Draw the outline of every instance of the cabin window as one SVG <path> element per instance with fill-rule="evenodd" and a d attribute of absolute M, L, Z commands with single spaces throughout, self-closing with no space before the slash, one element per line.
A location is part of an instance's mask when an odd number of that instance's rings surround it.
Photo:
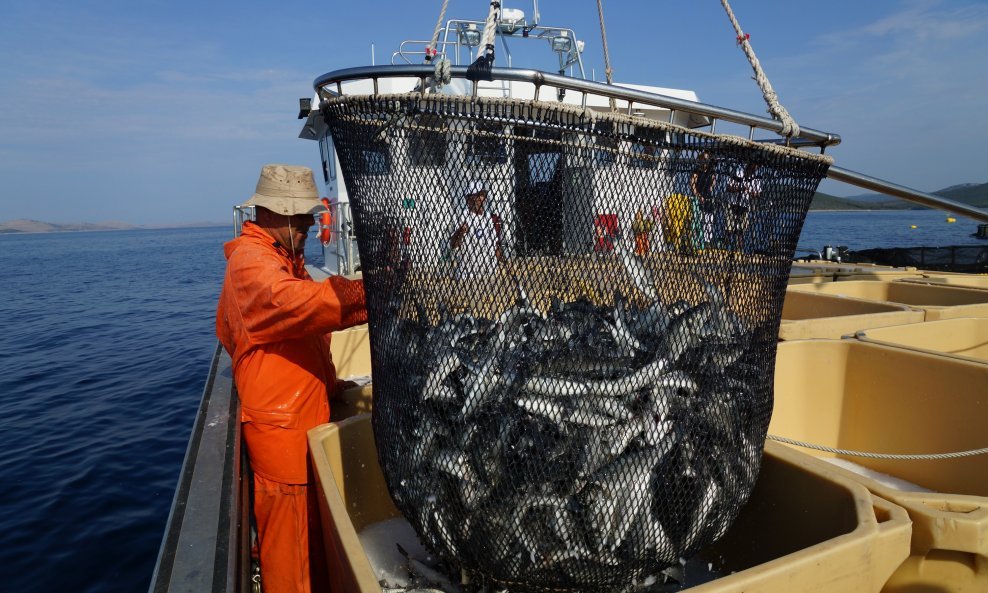
<path fill-rule="evenodd" d="M 327 185 L 336 180 L 336 174 L 335 151 L 331 136 L 328 133 L 319 140 L 319 145 L 324 181 Z"/>
<path fill-rule="evenodd" d="M 386 175 L 391 171 L 390 154 L 386 148 L 379 150 L 370 149 L 361 151 L 362 166 L 364 174 L 373 175 Z"/>
<path fill-rule="evenodd" d="M 475 132 L 468 137 L 467 156 L 468 161 L 478 164 L 490 165 L 507 163 L 507 139 L 504 134 L 504 125 L 496 123 L 478 123 L 475 128 Z"/>
<path fill-rule="evenodd" d="M 631 145 L 631 157 L 628 165 L 636 168 L 653 169 L 658 166 L 658 158 L 662 153 L 663 146 L 668 143 L 665 132 L 648 128 L 638 127 L 635 134 L 634 140 Z"/>
<path fill-rule="evenodd" d="M 534 153 L 528 155 L 528 160 L 529 180 L 530 184 L 546 183 L 552 181 L 554 177 L 560 161 L 560 153 L 556 152 L 547 152 L 543 153 Z"/>
<path fill-rule="evenodd" d="M 422 114 L 416 118 L 416 126 L 410 129 L 408 139 L 408 151 L 410 162 L 413 167 L 436 167 L 445 165 L 446 161 L 448 139 L 443 119 L 437 114 Z"/>
<path fill-rule="evenodd" d="M 595 140 L 594 160 L 597 165 L 604 165 L 608 166 L 615 162 L 618 145 L 618 139 L 614 132 L 614 126 L 612 122 L 599 122 L 596 127 L 597 134 Z"/>

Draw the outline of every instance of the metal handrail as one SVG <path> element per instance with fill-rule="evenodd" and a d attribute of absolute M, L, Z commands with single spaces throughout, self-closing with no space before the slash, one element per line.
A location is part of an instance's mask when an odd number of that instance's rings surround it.
<path fill-rule="evenodd" d="M 782 129 L 781 122 L 768 118 L 684 99 L 550 73 L 533 69 L 493 68 L 491 73 L 495 80 L 532 83 L 538 89 L 543 85 L 590 95 L 595 95 L 628 101 L 629 107 L 633 104 L 648 105 L 708 117 L 713 121 L 720 120 L 779 133 Z M 390 66 L 368 66 L 343 69 L 330 72 L 321 76 L 314 81 L 314 87 L 317 93 L 324 98 L 342 94 L 341 83 L 354 80 L 369 79 L 376 81 L 382 78 L 428 78 L 434 74 L 434 67 L 429 65 L 394 65 Z M 839 144 L 840 135 L 801 127 L 797 138 L 811 141 L 814 146 L 824 147 Z M 450 73 L 453 78 L 466 78 L 467 66 L 453 66 Z M 329 85 L 336 85 L 336 91 L 329 89 Z"/>
<path fill-rule="evenodd" d="M 710 118 L 711 129 L 715 129 L 717 119 L 750 127 L 748 138 L 753 138 L 754 130 L 758 128 L 780 134 L 783 123 L 768 118 L 693 101 L 529 69 L 493 68 L 492 75 L 495 80 L 533 83 L 536 87 L 536 99 L 541 86 L 550 86 L 578 92 L 585 95 L 590 94 L 628 101 L 629 112 L 633 103 L 669 109 L 670 113 L 678 111 Z M 969 205 L 831 165 L 828 171 L 828 178 L 888 195 L 917 204 L 942 210 L 988 223 L 988 212 Z M 433 74 L 433 66 L 365 66 L 332 71 L 314 80 L 315 91 L 323 98 L 342 95 L 342 82 L 371 78 L 377 95 L 377 79 L 393 77 L 413 77 L 423 80 Z M 781 141 L 797 147 L 812 146 L 822 149 L 841 143 L 840 135 L 801 126 L 798 136 Z M 451 74 L 453 78 L 466 78 L 467 67 L 453 66 Z M 336 92 L 329 89 L 330 84 L 336 86 Z"/>
<path fill-rule="evenodd" d="M 392 54 L 391 59 L 391 64 L 395 66 L 395 58 L 400 57 L 404 60 L 406 64 L 412 64 L 411 60 L 407 59 L 409 55 L 418 56 L 426 56 L 425 49 L 431 44 L 431 40 L 404 40 L 399 44 L 399 49 Z M 437 49 L 441 48 L 433 62 L 437 59 L 446 57 L 446 45 L 456 45 L 456 42 L 441 41 L 437 43 Z M 425 47 L 421 50 L 409 50 L 405 49 L 406 44 L 420 44 Z"/>

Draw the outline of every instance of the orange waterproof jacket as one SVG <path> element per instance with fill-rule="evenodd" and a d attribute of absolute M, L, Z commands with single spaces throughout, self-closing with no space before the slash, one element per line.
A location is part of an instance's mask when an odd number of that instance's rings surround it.
<path fill-rule="evenodd" d="M 242 410 L 241 414 L 253 470 L 267 479 L 290 484 L 306 484 L 306 430 L 329 420 L 328 397 L 335 384 L 336 375 L 330 352 L 330 332 L 366 323 L 365 299 L 362 281 L 351 281 L 341 277 L 332 277 L 325 282 L 315 283 L 305 270 L 301 256 L 295 258 L 259 227 L 247 222 L 240 237 L 224 244 L 227 266 L 216 318 L 217 336 L 231 357 Z"/>

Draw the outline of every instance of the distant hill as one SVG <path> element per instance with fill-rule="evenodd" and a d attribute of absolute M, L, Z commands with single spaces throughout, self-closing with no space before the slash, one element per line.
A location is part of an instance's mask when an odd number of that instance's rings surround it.
<path fill-rule="evenodd" d="M 63 224 L 24 219 L 0 222 L 0 234 L 25 233 L 61 232 L 74 231 L 100 231 L 163 228 L 181 228 L 226 226 L 230 223 L 212 222 L 195 222 L 165 225 L 135 225 L 130 223 L 115 221 L 96 223 L 81 223 Z"/>
<path fill-rule="evenodd" d="M 934 192 L 935 194 L 974 206 L 983 208 L 988 206 L 988 183 L 980 184 L 964 184 L 947 188 Z"/>
<path fill-rule="evenodd" d="M 870 204 L 865 204 L 852 200 L 835 196 L 821 192 L 816 192 L 810 206 L 810 210 L 863 210 L 875 207 Z"/>
<path fill-rule="evenodd" d="M 988 207 L 988 183 L 964 183 L 950 186 L 931 193 L 977 207 Z M 866 203 L 882 209 L 922 209 L 923 207 L 882 194 L 870 193 L 851 196 L 844 199 Z"/>
<path fill-rule="evenodd" d="M 0 223 L 0 233 L 31 232 L 89 231 L 100 230 L 119 230 L 140 228 L 136 225 L 122 222 L 82 223 L 62 224 L 23 219 Z"/>

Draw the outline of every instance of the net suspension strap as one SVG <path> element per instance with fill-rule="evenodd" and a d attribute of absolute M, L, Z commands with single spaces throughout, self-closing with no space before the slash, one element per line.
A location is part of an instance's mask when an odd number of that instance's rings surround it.
<path fill-rule="evenodd" d="M 738 43 L 742 48 L 755 73 L 755 79 L 761 90 L 768 107 L 769 113 L 777 120 L 781 122 L 783 127 L 779 134 L 788 137 L 798 136 L 800 128 L 788 112 L 781 104 L 770 82 L 762 69 L 749 40 L 749 35 L 744 33 L 727 0 L 720 0 L 736 32 Z"/>
<path fill-rule="evenodd" d="M 440 12 L 430 44 L 427 48 L 426 53 L 426 62 L 431 61 L 438 53 L 436 49 L 440 32 L 445 18 L 449 0 L 443 0 Z M 435 64 L 435 81 L 440 85 L 449 83 L 451 79 L 451 63 L 445 56 Z"/>
<path fill-rule="evenodd" d="M 605 74 L 607 85 L 612 85 L 612 76 L 613 72 L 609 58 L 609 52 L 602 4 L 602 0 L 597 0 L 597 4 L 602 41 L 605 66 Z M 616 111 L 616 102 L 614 98 L 610 96 L 609 101 L 611 112 Z"/>
<path fill-rule="evenodd" d="M 500 0 L 491 0 L 490 7 L 483 31 L 481 44 L 487 53 L 491 58 L 491 62 L 493 63 L 495 37 L 497 28 L 496 23 L 500 7 Z"/>

